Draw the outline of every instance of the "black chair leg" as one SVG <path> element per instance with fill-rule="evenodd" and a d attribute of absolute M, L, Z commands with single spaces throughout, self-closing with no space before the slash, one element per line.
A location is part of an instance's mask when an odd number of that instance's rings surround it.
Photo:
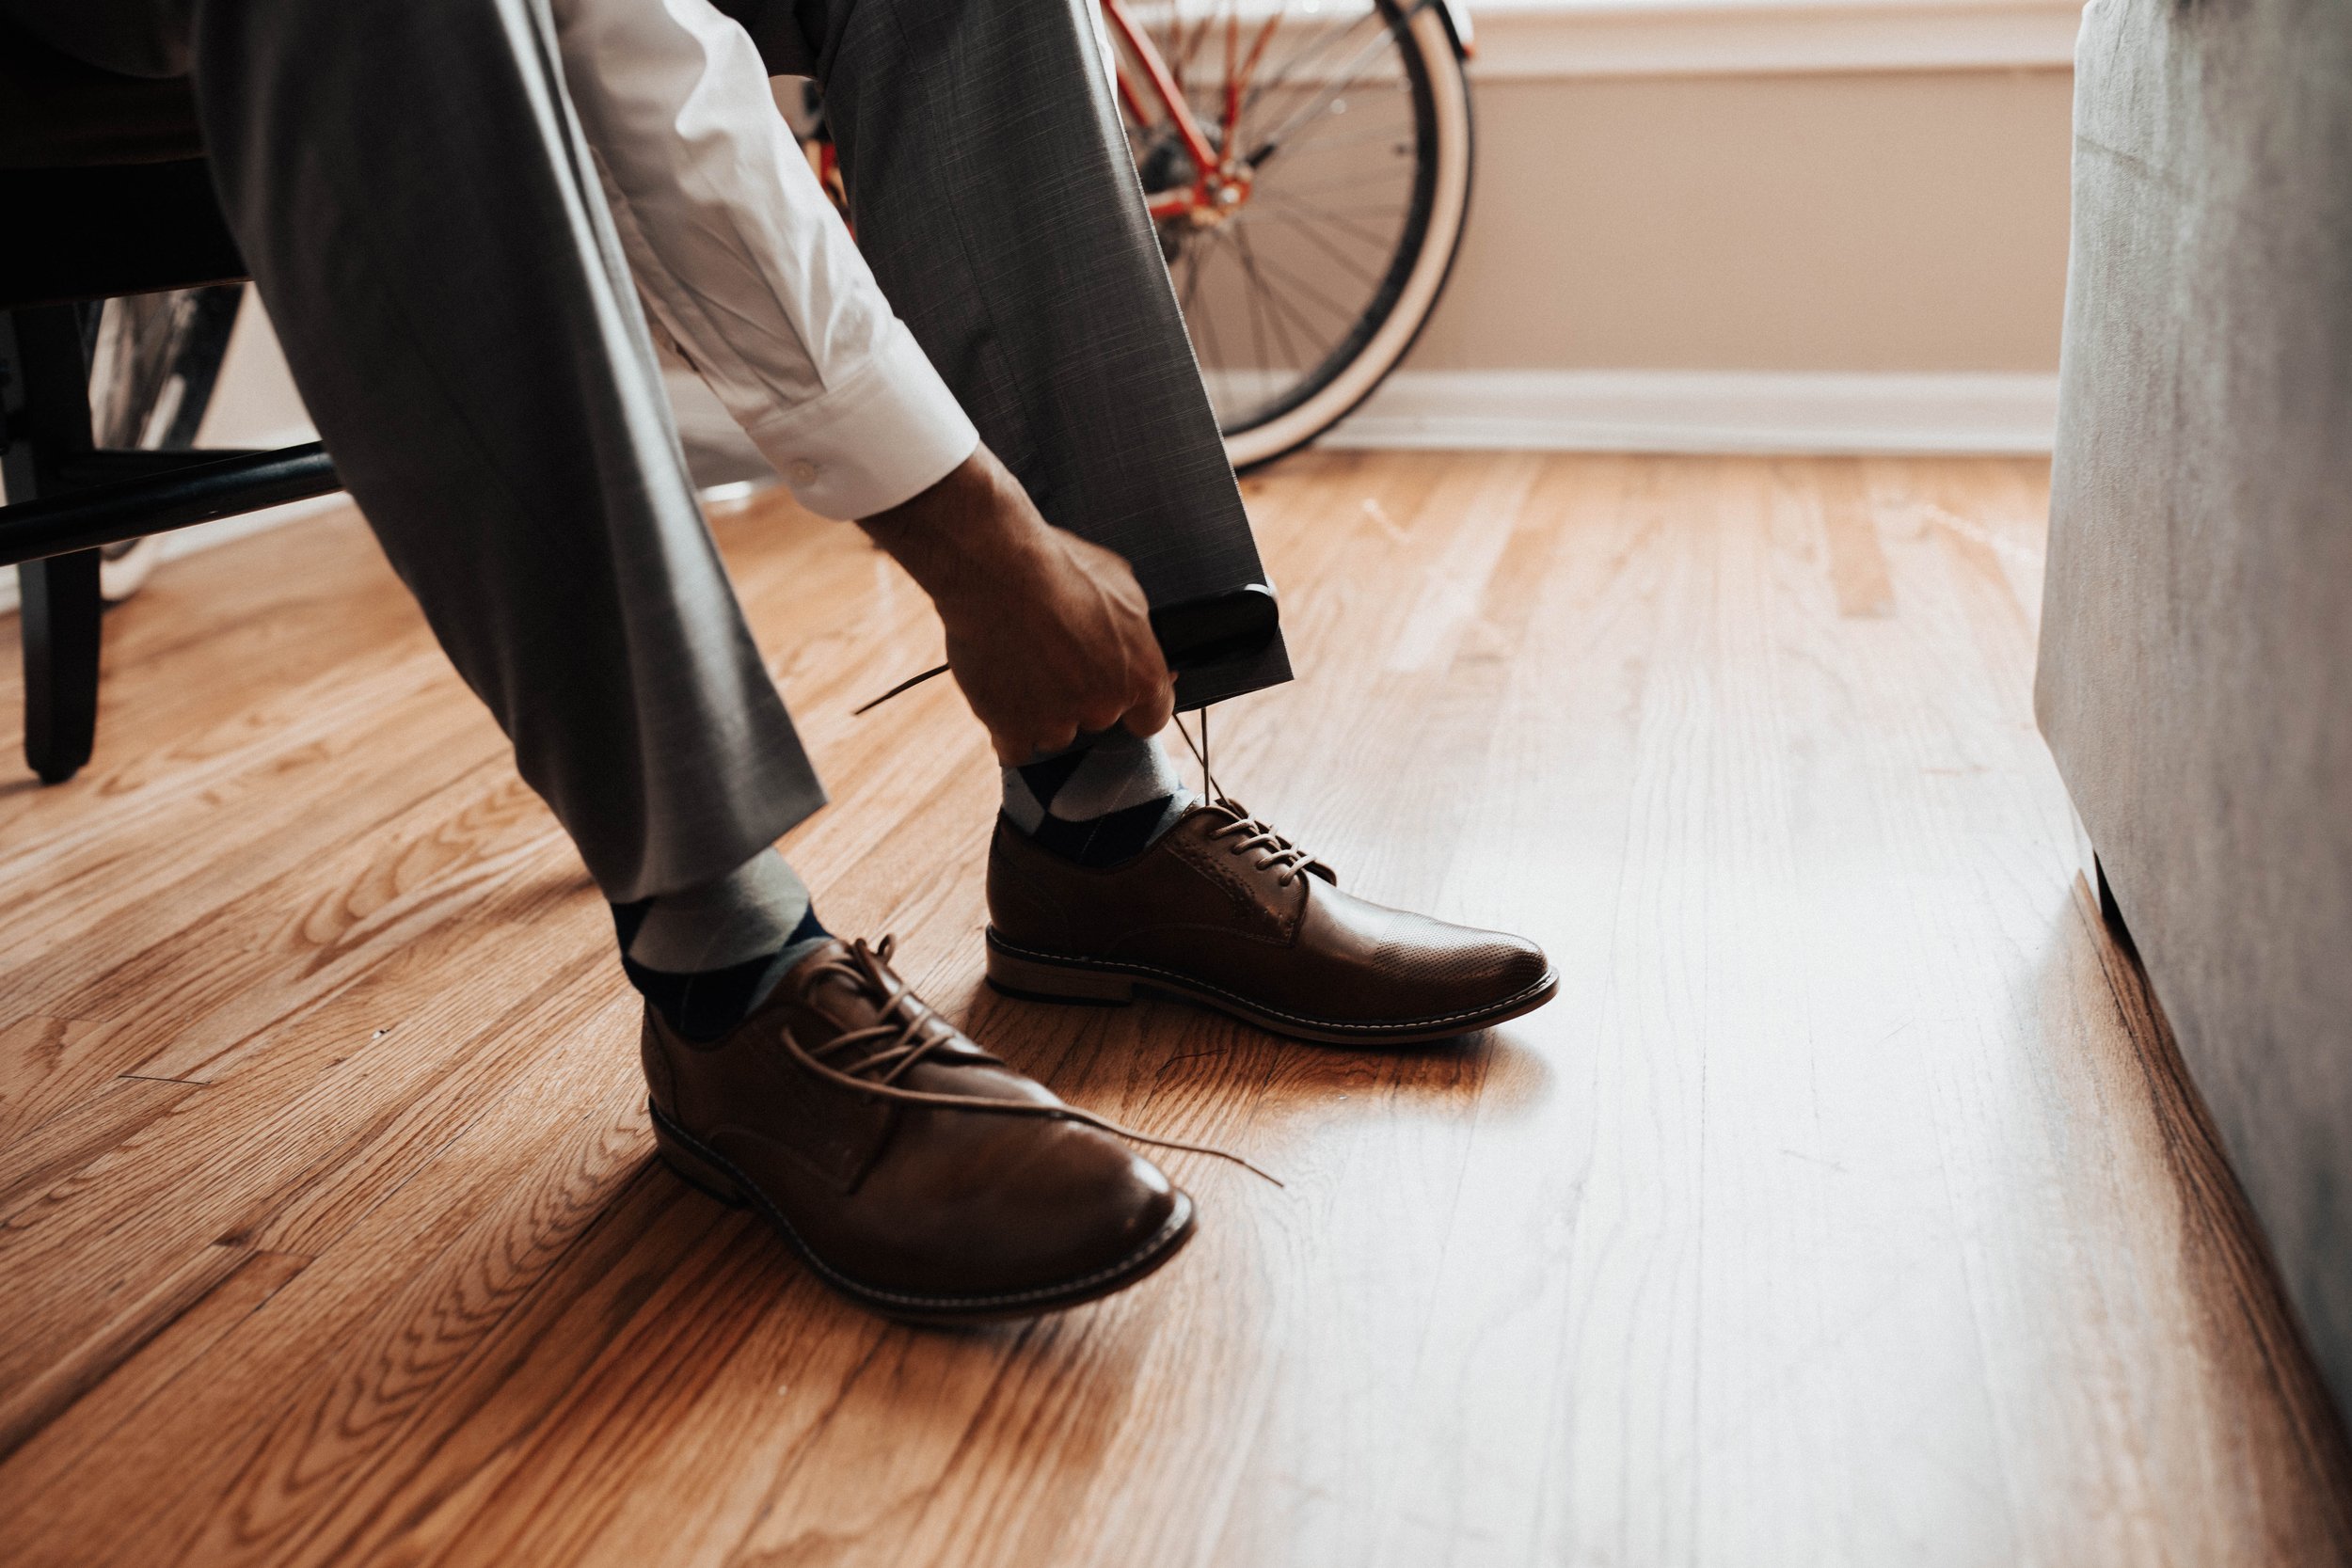
<path fill-rule="evenodd" d="M 59 784 L 72 777 L 92 754 L 101 645 L 100 552 L 95 549 L 19 564 L 26 760 L 44 784 Z M 98 326 L 97 306 L 61 305 L 11 309 L 0 325 L 0 356 L 13 362 L 1 392 L 6 407 L 5 466 L 10 500 L 30 499 L 70 488 L 60 469 L 93 450 L 87 387 L 91 347 Z"/>
<path fill-rule="evenodd" d="M 17 569 L 20 587 L 26 761 L 45 784 L 69 781 L 90 757 L 93 750 L 101 656 L 100 551 L 92 549 L 20 564 Z"/>

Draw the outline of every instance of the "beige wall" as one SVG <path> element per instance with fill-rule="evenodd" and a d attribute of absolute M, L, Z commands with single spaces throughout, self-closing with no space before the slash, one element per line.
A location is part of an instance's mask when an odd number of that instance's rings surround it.
<path fill-rule="evenodd" d="M 258 297 L 248 285 L 205 420 L 198 435 L 199 445 L 229 447 L 264 447 L 284 445 L 317 438 L 307 410 L 293 383 L 275 332 Z"/>
<path fill-rule="evenodd" d="M 1475 88 L 1479 159 L 1470 227 L 1447 296 L 1406 367 L 1422 371 L 1607 370 L 1852 372 L 2055 372 L 2066 256 L 2072 72 L 2043 70 L 1479 80 Z M 302 415 L 260 311 L 242 322 L 206 439 L 293 439 Z"/>
<path fill-rule="evenodd" d="M 1479 154 L 1471 221 L 1450 291 L 1406 366 L 1417 370 L 1591 369 L 2055 372 L 2066 263 L 2072 73 L 2063 70 L 1481 81 L 1474 89 Z"/>

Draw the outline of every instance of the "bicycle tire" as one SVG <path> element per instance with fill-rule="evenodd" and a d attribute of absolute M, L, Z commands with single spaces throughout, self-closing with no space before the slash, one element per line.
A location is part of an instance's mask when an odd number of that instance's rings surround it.
<path fill-rule="evenodd" d="M 1311 443 L 1360 405 L 1399 364 L 1427 325 L 1458 255 L 1469 210 L 1474 133 L 1467 78 L 1443 11 L 1431 0 L 1372 0 L 1396 47 L 1412 100 L 1414 173 L 1411 195 L 1388 264 L 1355 322 L 1322 358 L 1277 392 L 1242 410 L 1218 410 L 1230 459 L 1237 470 L 1251 470 Z M 1217 371 L 1200 352 L 1208 332 L 1195 328 L 1196 354 L 1213 376 Z M 1164 225 L 1163 255 L 1177 252 Z"/>

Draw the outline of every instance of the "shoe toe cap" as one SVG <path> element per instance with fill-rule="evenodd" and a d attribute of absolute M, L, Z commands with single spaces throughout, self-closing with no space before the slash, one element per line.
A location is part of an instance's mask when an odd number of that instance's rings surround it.
<path fill-rule="evenodd" d="M 1399 981 L 1450 994 L 1478 997 L 1507 995 L 1533 985 L 1549 973 L 1549 962 L 1540 947 L 1528 940 L 1504 933 L 1452 925 L 1426 917 L 1406 916 L 1402 923 L 1409 927 L 1391 933 L 1375 953 L 1375 965 Z"/>
<path fill-rule="evenodd" d="M 1328 909 L 1310 911 L 1310 924 L 1301 945 L 1327 953 L 1349 983 L 1331 988 L 1363 1013 L 1399 1021 L 1436 1020 L 1486 1010 L 1536 990 L 1551 977 L 1551 968 L 1542 947 L 1519 936 L 1454 924 L 1332 894 L 1316 900 Z"/>
<path fill-rule="evenodd" d="M 855 1272 L 871 1286 L 929 1297 L 1000 1300 L 1011 1310 L 1025 1298 L 1050 1299 L 1132 1272 L 1141 1272 L 1191 1224 L 1191 1200 L 1158 1168 L 1110 1135 L 1079 1124 L 1035 1117 L 949 1112 L 954 1125 L 901 1128 L 926 1145 L 920 1161 L 883 1160 L 857 1196 L 870 1246 Z"/>

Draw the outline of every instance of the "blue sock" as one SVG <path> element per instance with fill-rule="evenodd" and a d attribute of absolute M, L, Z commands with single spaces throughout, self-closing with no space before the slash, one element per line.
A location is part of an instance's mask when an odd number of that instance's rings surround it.
<path fill-rule="evenodd" d="M 612 907 L 625 971 L 630 982 L 680 1035 L 696 1041 L 714 1040 L 735 1028 L 765 1001 L 784 975 L 831 936 L 818 920 L 806 889 L 777 852 L 769 848 L 723 879 L 683 891 Z"/>
<path fill-rule="evenodd" d="M 1182 783 L 1172 760 L 1156 738 L 1138 738 L 1116 728 L 1038 762 L 1002 768 L 1003 814 L 1015 827 L 1048 850 L 1086 866 L 1112 866 L 1139 855 L 1200 799 Z"/>

